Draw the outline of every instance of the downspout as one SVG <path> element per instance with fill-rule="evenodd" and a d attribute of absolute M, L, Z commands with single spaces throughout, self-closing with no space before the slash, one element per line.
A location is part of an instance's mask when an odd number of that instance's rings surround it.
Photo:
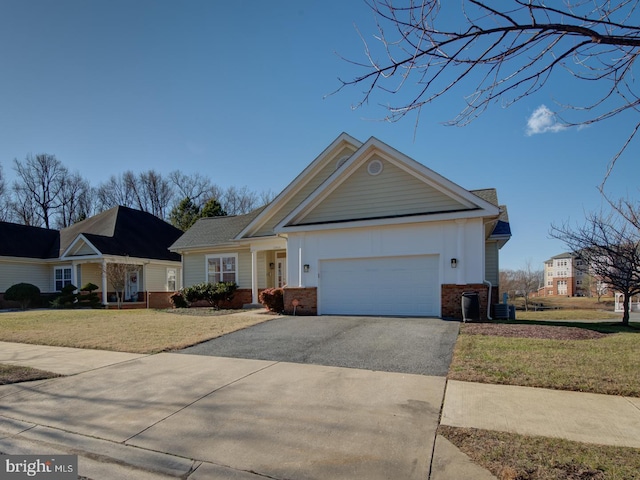
<path fill-rule="evenodd" d="M 487 308 L 487 318 L 488 320 L 492 320 L 491 316 L 490 315 L 491 297 L 492 289 L 492 284 L 491 282 L 487 280 L 483 280 L 483 283 L 488 285 L 489 287 L 488 295 Z"/>

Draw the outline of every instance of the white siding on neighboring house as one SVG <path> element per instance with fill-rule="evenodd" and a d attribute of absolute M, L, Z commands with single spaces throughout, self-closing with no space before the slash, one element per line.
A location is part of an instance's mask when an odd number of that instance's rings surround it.
<path fill-rule="evenodd" d="M 458 210 L 465 209 L 463 205 L 444 194 L 389 162 L 375 157 L 372 160 L 381 162 L 383 167 L 381 173 L 374 175 L 369 174 L 368 167 L 371 160 L 368 160 L 362 165 L 307 215 L 299 221 L 303 224 L 341 220 L 383 217 Z"/>
<path fill-rule="evenodd" d="M 53 264 L 37 264 L 26 262 L 0 261 L 0 292 L 5 292 L 11 286 L 18 283 L 29 283 L 38 287 L 42 293 L 54 292 L 53 281 Z"/>

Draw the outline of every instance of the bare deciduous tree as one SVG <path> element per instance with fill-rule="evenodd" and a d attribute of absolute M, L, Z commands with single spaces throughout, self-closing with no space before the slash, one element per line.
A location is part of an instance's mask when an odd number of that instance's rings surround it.
<path fill-rule="evenodd" d="M 106 209 L 121 205 L 147 212 L 163 219 L 168 215 L 167 209 L 173 198 L 173 191 L 168 180 L 164 179 L 161 174 L 153 170 L 136 174 L 130 170 L 125 172 L 119 177 L 112 175 L 107 182 L 100 185 L 97 190 L 98 201 L 102 209 Z"/>
<path fill-rule="evenodd" d="M 109 284 L 114 288 L 116 295 L 118 309 L 121 309 L 128 276 L 131 273 L 139 269 L 140 267 L 127 261 L 120 263 L 106 263 L 106 274 Z"/>
<path fill-rule="evenodd" d="M 611 213 L 593 213 L 588 215 L 584 225 L 573 227 L 567 223 L 558 226 L 552 225 L 550 235 L 564 242 L 576 255 L 580 256 L 591 274 L 604 282 L 624 295 L 623 305 L 624 309 L 622 321 L 624 325 L 629 325 L 629 303 L 632 296 L 640 293 L 640 229 L 631 223 L 614 209 Z M 630 214 L 637 215 L 640 210 L 636 206 Z"/>
<path fill-rule="evenodd" d="M 67 176 L 63 179 L 60 191 L 60 205 L 59 214 L 57 218 L 57 224 L 58 228 L 62 228 L 67 227 L 90 216 L 91 214 L 91 205 L 92 201 L 91 188 L 89 182 L 76 172 Z"/>
<path fill-rule="evenodd" d="M 0 163 L 0 221 L 9 221 L 10 217 L 9 208 L 10 205 L 6 187 L 6 182 L 2 170 L 2 166 Z"/>
<path fill-rule="evenodd" d="M 570 75 L 579 83 L 583 103 L 575 104 L 575 98 L 558 104 L 560 126 L 588 125 L 608 119 L 628 110 L 637 112 L 640 105 L 640 93 L 634 79 L 634 65 L 640 46 L 640 26 L 633 23 L 638 21 L 638 0 L 557 2 L 552 3 L 536 0 L 442 2 L 438 0 L 367 0 L 376 17 L 378 31 L 373 42 L 363 38 L 366 58 L 352 63 L 363 69 L 363 73 L 350 80 L 341 80 L 341 87 L 358 86 L 365 90 L 356 108 L 378 96 L 389 111 L 386 120 L 397 121 L 411 112 L 416 112 L 416 126 L 422 108 L 460 87 L 464 91 L 466 106 L 448 124 L 467 125 L 495 102 L 507 106 L 537 92 L 558 75 Z M 611 160 L 605 181 L 618 158 L 638 132 L 640 122 L 635 121 L 625 142 Z"/>
<path fill-rule="evenodd" d="M 15 159 L 14 168 L 19 178 L 14 182 L 13 189 L 15 199 L 14 203 L 17 215 L 27 221 L 27 217 L 34 213 L 35 217 L 29 219 L 31 225 L 42 226 L 50 228 L 54 214 L 61 205 L 60 194 L 64 180 L 68 176 L 68 171 L 54 155 L 46 154 L 39 154 L 35 156 L 29 154 L 23 163 Z M 24 214 L 30 211 L 29 215 Z"/>

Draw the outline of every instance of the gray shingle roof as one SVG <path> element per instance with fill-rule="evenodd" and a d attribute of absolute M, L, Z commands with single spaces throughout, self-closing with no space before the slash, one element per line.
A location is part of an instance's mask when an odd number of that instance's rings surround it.
<path fill-rule="evenodd" d="M 178 239 L 174 244 L 169 247 L 171 251 L 178 251 L 191 248 L 208 247 L 226 243 L 232 240 L 253 220 L 260 214 L 265 207 L 262 207 L 247 214 L 234 216 L 225 216 L 201 218 Z"/>

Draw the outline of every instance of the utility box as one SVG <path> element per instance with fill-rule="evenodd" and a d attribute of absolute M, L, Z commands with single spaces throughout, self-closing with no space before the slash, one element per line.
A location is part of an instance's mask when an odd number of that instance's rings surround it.
<path fill-rule="evenodd" d="M 480 313 L 479 296 L 477 292 L 463 292 L 461 300 L 462 306 L 463 322 L 470 321 L 479 321 L 480 317 Z"/>

